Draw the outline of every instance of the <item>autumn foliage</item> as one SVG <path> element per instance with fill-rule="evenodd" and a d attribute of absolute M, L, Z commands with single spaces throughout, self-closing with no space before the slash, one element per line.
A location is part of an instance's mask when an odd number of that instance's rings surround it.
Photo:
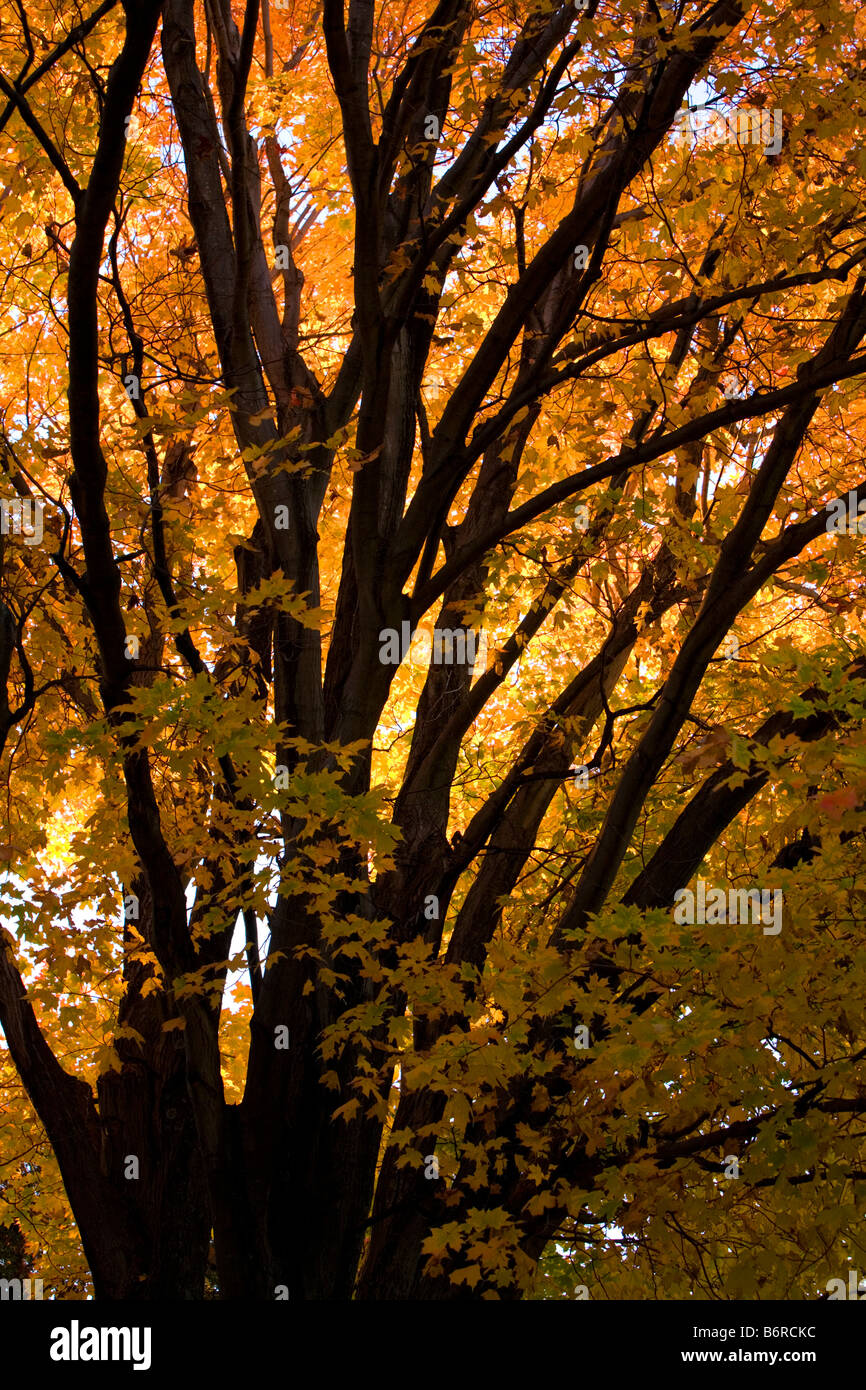
<path fill-rule="evenodd" d="M 2 0 L 0 7 L 0 779 L 0 1275 L 39 1274 L 52 1298 L 313 1300 L 813 1298 L 863 1259 L 866 1095 L 866 646 L 860 610 L 866 588 L 866 213 L 866 21 L 856 0 L 664 0 L 561 3 L 556 0 L 103 0 Z M 782 892 L 781 928 L 673 910 L 699 880 L 710 888 Z M 400 663 L 383 659 L 383 633 L 484 635 L 481 660 L 440 660 L 416 643 Z M 731 138 L 684 126 L 687 106 L 721 115 Z"/>

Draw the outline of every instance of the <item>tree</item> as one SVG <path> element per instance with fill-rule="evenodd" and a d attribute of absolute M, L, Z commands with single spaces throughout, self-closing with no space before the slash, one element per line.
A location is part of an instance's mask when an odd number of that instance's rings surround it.
<path fill-rule="evenodd" d="M 787 11 L 744 0 L 558 2 L 310 3 L 108 0 L 85 13 L 28 1 L 6 7 L 0 32 L 4 287 L 0 707 L 7 812 L 0 992 L 8 1162 L 1 1194 L 55 1292 L 118 1298 L 380 1299 L 808 1296 L 848 1264 L 861 1219 L 865 969 L 856 947 L 863 900 L 864 738 L 862 379 L 866 371 L 863 20 L 851 0 Z"/>

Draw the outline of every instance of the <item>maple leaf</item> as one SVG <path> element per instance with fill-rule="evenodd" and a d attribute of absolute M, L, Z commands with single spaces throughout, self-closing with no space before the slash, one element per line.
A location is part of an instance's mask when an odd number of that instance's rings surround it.
<path fill-rule="evenodd" d="M 0 1254 L 44 1265 L 50 1298 L 217 1300 L 294 1301 L 602 1298 L 637 1303 L 813 1298 L 858 1247 L 864 1150 L 863 775 L 866 761 L 864 309 L 859 234 L 865 201 L 863 15 L 856 5 L 699 7 L 462 5 L 355 6 L 275 0 L 231 24 L 230 5 L 27 3 L 3 7 L 0 276 L 0 776 L 3 780 L 0 1047 L 2 1194 L 25 1242 L 0 1231 Z M 491 656 L 468 662 L 468 628 Z"/>

